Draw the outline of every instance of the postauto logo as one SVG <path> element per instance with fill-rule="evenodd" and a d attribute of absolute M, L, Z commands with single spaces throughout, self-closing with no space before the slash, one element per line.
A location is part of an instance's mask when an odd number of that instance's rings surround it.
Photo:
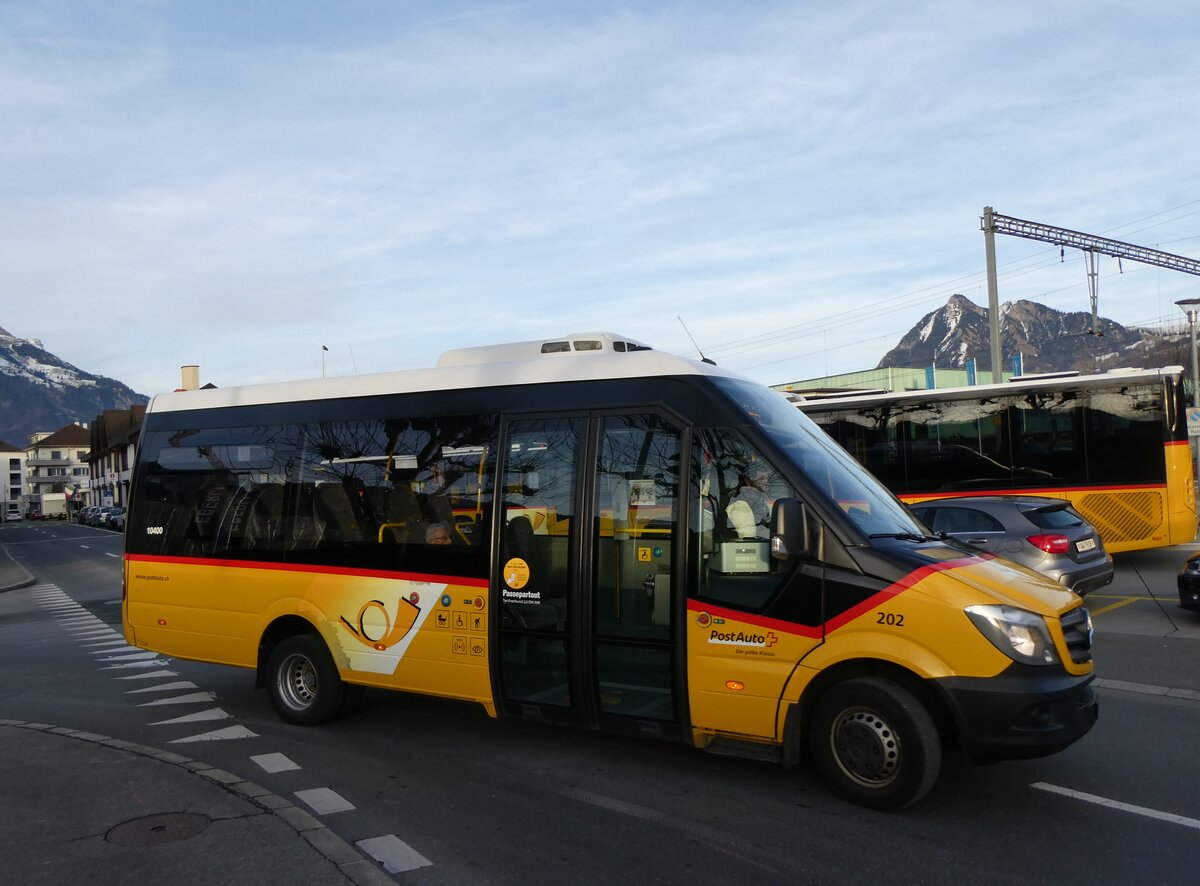
<path fill-rule="evenodd" d="M 725 624 L 724 619 L 714 618 L 708 613 L 704 611 L 697 613 L 696 620 L 697 625 L 702 628 L 712 627 L 707 639 L 708 644 L 765 648 L 773 647 L 778 641 L 777 637 L 771 630 L 764 633 L 729 629 L 719 627 Z"/>

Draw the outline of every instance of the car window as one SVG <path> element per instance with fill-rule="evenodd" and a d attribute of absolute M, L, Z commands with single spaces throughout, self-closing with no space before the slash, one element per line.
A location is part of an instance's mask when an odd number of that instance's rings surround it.
<path fill-rule="evenodd" d="M 936 532 L 957 533 L 1004 532 L 1004 527 L 997 519 L 988 514 L 970 509 L 957 507 L 929 509 L 934 511 L 930 528 Z"/>
<path fill-rule="evenodd" d="M 1038 528 L 1047 529 L 1075 527 L 1083 525 L 1083 520 L 1078 514 L 1068 508 L 1059 508 L 1049 509 L 1031 508 L 1022 510 L 1025 517 Z"/>

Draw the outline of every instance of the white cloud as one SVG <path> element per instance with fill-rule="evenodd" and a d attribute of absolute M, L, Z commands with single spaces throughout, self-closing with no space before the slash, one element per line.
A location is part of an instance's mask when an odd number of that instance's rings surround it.
<path fill-rule="evenodd" d="M 984 305 L 981 207 L 1098 234 L 1197 199 L 1194 35 L 1200 16 L 1186 3 L 1082 5 L 1053 11 L 1043 4 L 857 3 L 830 7 L 790 3 L 735 8 L 705 3 L 627 7 L 459 4 L 428 13 L 406 5 L 364 3 L 336 16 L 321 4 L 75 6 L 23 3 L 0 40 L 0 151 L 0 323 L 15 334 L 41 338 L 61 357 L 149 392 L 174 386 L 177 365 L 197 361 L 218 385 L 316 375 L 323 343 L 330 374 L 428 365 L 447 347 L 602 328 L 624 331 L 671 351 L 694 350 L 676 315 L 714 356 L 767 382 L 871 366 L 916 320 L 957 291 Z M 1033 298 L 1062 309 L 1089 309 L 1078 255 L 1058 266 L 1050 246 L 1001 238 L 1001 299 Z M 1104 266 L 1100 312 L 1129 324 L 1170 316 L 1193 278 L 1126 266 L 1124 276 Z M 1136 226 L 1110 235 L 1195 255 L 1198 216 L 1179 210 L 1140 237 Z M 1030 256 L 1047 267 L 1015 273 Z"/>

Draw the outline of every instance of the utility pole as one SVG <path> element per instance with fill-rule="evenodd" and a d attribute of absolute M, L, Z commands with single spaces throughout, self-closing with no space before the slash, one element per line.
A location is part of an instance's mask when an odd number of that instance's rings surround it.
<path fill-rule="evenodd" d="M 1177 300 L 1177 305 L 1186 312 L 1189 324 L 1190 338 L 1192 386 L 1192 406 L 1200 408 L 1200 366 L 1197 361 L 1198 350 L 1197 335 L 1197 307 L 1200 303 L 1200 298 Z M 1200 480 L 1200 441 L 1194 446 L 1196 463 L 1195 467 L 1194 480 Z M 1189 439 L 1190 446 L 1193 440 Z"/>
<path fill-rule="evenodd" d="M 1003 380 L 1001 361 L 999 305 L 995 245 L 995 215 L 991 206 L 984 207 L 983 228 L 985 239 L 990 339 L 990 353 L 992 368 L 992 381 L 997 384 Z"/>

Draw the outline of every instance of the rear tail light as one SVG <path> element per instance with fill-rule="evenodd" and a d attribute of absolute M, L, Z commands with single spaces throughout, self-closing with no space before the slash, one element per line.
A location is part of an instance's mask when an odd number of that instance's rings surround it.
<path fill-rule="evenodd" d="M 1067 536 L 1059 534 L 1040 534 L 1027 537 L 1027 541 L 1031 544 L 1047 553 L 1056 554 L 1061 554 L 1069 552 L 1070 541 Z"/>

